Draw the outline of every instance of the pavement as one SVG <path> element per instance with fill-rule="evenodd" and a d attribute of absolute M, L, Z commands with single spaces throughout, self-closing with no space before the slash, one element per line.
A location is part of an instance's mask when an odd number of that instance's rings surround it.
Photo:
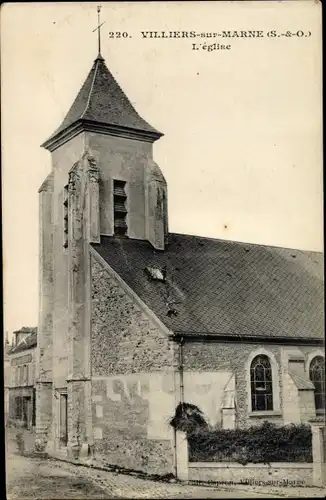
<path fill-rule="evenodd" d="M 123 498 L 169 498 L 173 499 L 212 498 L 275 498 L 287 497 L 296 498 L 307 497 L 324 498 L 326 489 L 316 488 L 277 488 L 240 485 L 207 487 L 197 486 L 179 483 L 167 483 L 152 481 L 128 475 L 94 469 L 86 466 L 80 466 L 50 458 L 44 459 L 30 455 L 33 441 L 33 436 L 29 433 L 24 432 L 26 453 L 22 455 L 18 448 L 16 438 L 17 430 L 11 429 L 7 432 L 6 447 L 6 487 L 8 500 L 21 500 L 25 499 L 44 500 L 73 499 L 77 500 Z"/>

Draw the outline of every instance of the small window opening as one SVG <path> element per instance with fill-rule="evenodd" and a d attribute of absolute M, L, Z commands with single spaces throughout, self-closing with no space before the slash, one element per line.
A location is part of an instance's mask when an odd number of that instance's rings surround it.
<path fill-rule="evenodd" d="M 63 211 L 63 244 L 64 248 L 68 248 L 68 186 L 65 186 L 64 189 Z"/>
<path fill-rule="evenodd" d="M 127 229 L 128 229 L 126 220 L 127 214 L 126 203 L 127 199 L 126 190 L 125 192 L 126 181 L 114 180 L 113 192 L 114 202 L 114 234 L 118 235 L 123 236 L 127 234 Z"/>
<path fill-rule="evenodd" d="M 149 266 L 145 268 L 145 271 L 148 275 L 151 280 L 161 281 L 165 282 L 166 281 L 167 271 L 166 267 L 160 268 L 158 268 Z"/>

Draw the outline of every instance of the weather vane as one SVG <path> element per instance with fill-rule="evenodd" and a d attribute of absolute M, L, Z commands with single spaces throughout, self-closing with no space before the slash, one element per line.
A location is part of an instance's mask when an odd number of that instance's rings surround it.
<path fill-rule="evenodd" d="M 97 29 L 98 33 L 98 54 L 101 55 L 101 35 L 100 31 L 101 25 L 102 27 L 105 22 L 105 21 L 101 23 L 100 20 L 100 18 L 101 6 L 97 6 L 98 21 L 98 25 L 93 31 L 94 33 Z"/>

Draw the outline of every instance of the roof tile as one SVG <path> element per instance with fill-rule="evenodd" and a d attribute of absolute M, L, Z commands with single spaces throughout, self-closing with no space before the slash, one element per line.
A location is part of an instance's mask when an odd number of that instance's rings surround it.
<path fill-rule="evenodd" d="M 25 339 L 15 346 L 14 346 L 8 350 L 8 354 L 13 354 L 27 350 L 33 348 L 37 346 L 37 329 L 33 328 L 32 334 L 31 332 Z"/>
<path fill-rule="evenodd" d="M 324 321 L 323 294 L 323 256 L 319 253 L 204 238 L 190 235 L 170 234 L 168 247 L 164 252 L 155 250 L 148 242 L 114 237 L 101 237 L 101 244 L 93 246 L 100 255 L 138 295 L 166 326 L 175 332 L 244 336 L 323 338 Z M 164 281 L 152 280 L 144 270 L 149 267 L 167 270 Z M 172 308 L 176 313 L 170 314 Z"/>
<path fill-rule="evenodd" d="M 145 121 L 137 112 L 124 92 L 108 69 L 103 58 L 100 55 L 95 61 L 85 81 L 61 125 L 44 144 L 53 139 L 76 122 L 83 121 L 87 121 L 96 122 L 101 124 L 115 126 L 157 134 L 158 137 L 163 135 Z"/>

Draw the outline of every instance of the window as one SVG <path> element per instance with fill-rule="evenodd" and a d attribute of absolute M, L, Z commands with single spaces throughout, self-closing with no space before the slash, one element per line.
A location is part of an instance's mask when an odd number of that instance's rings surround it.
<path fill-rule="evenodd" d="M 253 360 L 250 367 L 251 400 L 252 411 L 269 411 L 273 410 L 273 396 L 272 371 L 270 362 L 268 356 L 264 355 L 258 355 Z"/>
<path fill-rule="evenodd" d="M 24 385 L 28 385 L 28 365 L 25 364 L 23 367 L 23 383 Z"/>
<path fill-rule="evenodd" d="M 117 235 L 122 235 L 122 236 L 127 234 L 127 221 L 126 223 L 127 210 L 125 205 L 126 203 L 127 197 L 125 189 L 126 185 L 126 182 L 118 180 L 114 180 L 113 190 L 114 214 L 114 234 Z"/>
<path fill-rule="evenodd" d="M 315 387 L 315 404 L 316 410 L 321 410 L 325 409 L 325 359 L 321 356 L 315 356 L 312 360 L 310 364 L 309 371 L 310 380 L 311 380 Z"/>
<path fill-rule="evenodd" d="M 22 398 L 20 397 L 16 397 L 15 400 L 15 418 L 19 420 L 21 419 L 22 409 Z"/>
<path fill-rule="evenodd" d="M 21 365 L 19 365 L 16 370 L 16 386 L 20 386 L 23 385 L 23 366 Z"/>
<path fill-rule="evenodd" d="M 68 248 L 68 186 L 64 186 L 63 205 L 63 244 L 64 248 Z"/>

